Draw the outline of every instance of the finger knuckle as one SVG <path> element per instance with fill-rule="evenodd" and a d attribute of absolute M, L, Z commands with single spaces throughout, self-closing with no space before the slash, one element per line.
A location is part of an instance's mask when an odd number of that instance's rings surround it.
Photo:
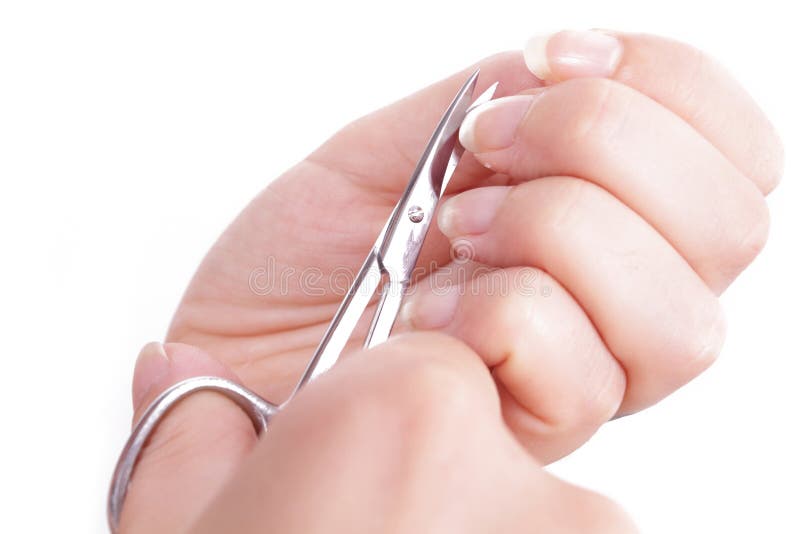
<path fill-rule="evenodd" d="M 674 100 L 676 109 L 684 110 L 684 116 L 691 122 L 701 122 L 707 120 L 706 114 L 710 113 L 711 108 L 705 100 L 707 96 L 701 89 L 705 84 L 699 82 L 706 80 L 711 81 L 719 76 L 720 66 L 709 56 L 701 50 L 690 45 L 681 43 L 675 50 L 675 60 L 681 62 L 682 75 L 670 77 L 668 86 L 661 88 Z"/>
<path fill-rule="evenodd" d="M 583 387 L 576 387 L 565 392 L 551 413 L 543 417 L 544 426 L 543 431 L 549 437 L 555 439 L 571 439 L 576 436 L 587 437 L 592 434 L 603 424 L 611 419 L 617 413 L 626 393 L 626 380 L 625 373 L 616 361 L 609 362 L 610 356 L 597 354 L 592 358 L 592 362 L 583 372 Z"/>
<path fill-rule="evenodd" d="M 606 150 L 613 145 L 615 140 L 626 123 L 628 111 L 631 107 L 631 100 L 634 96 L 633 91 L 615 81 L 606 79 L 576 79 L 565 83 L 574 86 L 566 88 L 564 97 L 580 105 L 571 104 L 572 113 L 565 123 L 563 130 L 566 142 L 574 148 L 585 152 L 590 155 Z"/>
<path fill-rule="evenodd" d="M 575 369 L 581 388 L 566 388 L 564 397 L 559 403 L 551 418 L 546 418 L 551 431 L 557 434 L 571 433 L 585 429 L 594 429 L 611 418 L 617 411 L 624 397 L 626 389 L 626 378 L 623 369 L 599 338 L 592 335 L 587 331 L 587 324 L 579 322 L 571 322 L 570 326 L 563 326 L 562 334 L 558 350 L 561 354 L 574 355 L 581 354 L 587 356 L 580 359 L 585 363 Z M 527 310 L 527 316 L 524 327 L 518 329 L 523 333 L 519 344 L 522 348 L 527 344 L 524 338 L 533 336 L 543 340 L 552 339 L 552 324 L 548 321 L 535 319 L 537 313 L 541 308 L 540 303 L 534 298 L 527 298 L 526 307 L 518 306 L 519 310 Z M 554 286 L 559 283 L 546 273 L 541 272 L 542 285 Z"/>
<path fill-rule="evenodd" d="M 695 325 L 682 350 L 673 358 L 672 365 L 675 370 L 681 384 L 687 382 L 697 376 L 709 367 L 718 358 L 724 342 L 726 331 L 726 323 L 724 314 L 718 301 L 715 297 L 708 306 L 700 307 L 701 311 L 696 314 Z"/>
<path fill-rule="evenodd" d="M 493 341 L 496 358 L 490 365 L 506 364 L 515 365 L 512 360 L 539 357 L 531 353 L 559 353 L 563 355 L 589 354 L 588 358 L 580 358 L 587 364 L 580 368 L 579 387 L 566 387 L 558 403 L 546 409 L 539 409 L 536 414 L 544 424 L 537 429 L 539 438 L 543 433 L 553 438 L 578 432 L 582 434 L 595 429 L 615 414 L 624 396 L 626 383 L 624 372 L 599 339 L 587 334 L 586 324 L 567 321 L 559 326 L 560 341 L 558 348 L 551 344 L 554 336 L 552 319 L 563 317 L 543 308 L 541 287 L 554 287 L 558 282 L 543 271 L 529 267 L 517 267 L 494 271 L 479 276 L 481 296 L 494 295 L 493 299 L 484 302 L 484 312 L 492 317 L 492 331 L 496 336 Z M 512 282 L 521 278 L 522 273 L 531 278 L 523 282 Z M 502 284 L 508 284 L 502 291 L 496 292 Z M 540 314 L 549 315 L 544 320 Z"/>
<path fill-rule="evenodd" d="M 584 209 L 589 198 L 597 193 L 598 187 L 583 179 L 571 177 L 554 177 L 552 178 L 544 178 L 537 181 L 534 186 L 548 188 L 547 196 L 553 200 L 542 206 L 542 216 L 546 227 L 556 231 L 567 231 L 571 228 L 580 227 L 580 222 L 586 215 L 588 211 Z"/>
<path fill-rule="evenodd" d="M 582 392 L 582 396 L 575 402 L 566 422 L 570 428 L 596 427 L 612 418 L 617 412 L 622 402 L 626 392 L 626 380 L 625 373 L 617 362 L 609 354 L 598 354 L 592 360 L 585 372 L 587 386 Z"/>
<path fill-rule="evenodd" d="M 734 161 L 749 179 L 756 184 L 762 194 L 766 195 L 776 188 L 782 177 L 784 169 L 785 157 L 784 146 L 775 127 L 759 109 L 753 108 L 750 113 L 743 117 L 735 116 L 730 119 L 735 121 L 734 126 L 743 133 L 741 141 L 737 147 L 737 151 L 732 153 Z"/>
<path fill-rule="evenodd" d="M 731 280 L 749 265 L 763 249 L 766 244 L 769 232 L 770 222 L 769 212 L 763 197 L 759 197 L 750 209 L 739 215 L 741 228 L 730 240 L 722 257 L 722 269 L 726 279 Z"/>
<path fill-rule="evenodd" d="M 766 139 L 763 145 L 755 148 L 753 176 L 755 181 L 760 184 L 761 189 L 764 194 L 767 194 L 776 188 L 780 182 L 783 176 L 785 161 L 785 150 L 783 144 L 774 128 L 770 126 L 768 135 L 763 136 L 761 139 Z"/>

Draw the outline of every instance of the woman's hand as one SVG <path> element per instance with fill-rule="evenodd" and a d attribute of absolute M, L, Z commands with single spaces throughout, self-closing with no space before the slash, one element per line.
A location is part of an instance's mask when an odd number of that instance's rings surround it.
<path fill-rule="evenodd" d="M 233 403 L 214 393 L 197 393 L 179 404 L 158 429 L 137 468 L 123 512 L 120 532 L 148 534 L 250 532 L 350 534 L 359 533 L 454 533 L 523 532 L 628 534 L 636 530 L 617 506 L 601 496 L 562 482 L 549 474 L 519 444 L 502 421 L 498 396 L 492 377 L 478 355 L 455 338 L 435 333 L 415 333 L 397 336 L 371 351 L 356 353 L 305 389 L 274 419 L 265 435 L 257 442 L 250 421 Z M 163 354 L 159 346 L 149 345 L 142 354 L 137 379 L 137 401 L 141 409 L 153 397 L 138 390 L 145 375 L 159 376 L 151 389 L 154 394 L 176 381 L 194 374 L 222 372 L 218 363 L 194 347 L 168 343 Z"/>
<path fill-rule="evenodd" d="M 515 437 L 539 462 L 547 463 L 575 449 L 611 416 L 635 412 L 663 398 L 704 370 L 718 354 L 725 332 L 717 296 L 756 255 L 766 240 L 768 216 L 764 197 L 780 179 L 782 148 L 768 120 L 735 81 L 712 61 L 692 47 L 653 36 L 596 32 L 562 32 L 545 41 L 533 41 L 526 54 L 508 53 L 482 60 L 478 91 L 499 80 L 501 98 L 473 113 L 462 127 L 461 140 L 475 155 L 465 154 L 439 215 L 439 230 L 432 228 L 419 264 L 427 269 L 407 302 L 397 330 L 439 330 L 463 341 L 489 368 L 499 395 L 502 416 Z M 232 224 L 203 261 L 176 314 L 167 340 L 192 345 L 210 354 L 211 372 L 233 376 L 274 403 L 284 399 L 301 373 L 341 299 L 347 276 L 357 269 L 396 202 L 436 121 L 471 68 L 349 125 L 261 193 Z M 129 494 L 129 501 L 145 497 L 164 505 L 172 491 L 186 491 L 186 480 L 176 475 L 144 489 L 135 481 L 151 466 L 167 462 L 193 439 L 223 437 L 204 447 L 225 449 L 218 462 L 199 452 L 183 472 L 208 502 L 212 493 L 208 480 L 246 480 L 253 492 L 271 476 L 247 478 L 238 464 L 255 443 L 246 419 L 227 403 L 201 396 L 186 405 L 207 402 L 216 406 L 161 447 L 151 446 Z M 137 370 L 138 398 L 151 397 L 165 387 L 144 357 Z M 340 440 L 341 467 L 359 461 Z M 470 257 L 468 262 L 452 261 L 451 242 Z M 238 491 L 230 485 L 212 510 L 218 510 Z M 290 429 L 295 407 L 275 426 Z M 496 465 L 459 465 L 463 471 L 493 469 Z M 471 462 L 491 460 L 496 443 Z M 256 450 L 272 450 L 269 436 Z M 319 398 L 316 383 L 304 397 Z M 236 422 L 239 433 L 218 430 Z M 433 345 L 419 352 L 436 359 Z M 365 427 L 353 432 L 359 436 L 374 435 Z M 317 405 L 305 399 L 307 415 Z M 324 488 L 329 474 L 317 473 Z M 348 385 L 331 377 L 325 384 Z M 531 75 L 525 60 L 544 80 Z"/>
<path fill-rule="evenodd" d="M 580 446 L 606 419 L 642 409 L 669 394 L 705 369 L 718 354 L 724 337 L 724 320 L 716 297 L 757 254 L 767 237 L 768 215 L 764 197 L 778 182 L 782 163 L 781 146 L 769 122 L 739 85 L 707 56 L 686 45 L 649 35 L 561 32 L 545 42 L 534 40 L 526 52 L 527 62 L 547 83 L 531 75 L 521 53 L 506 53 L 482 60 L 478 91 L 499 80 L 499 95 L 523 95 L 491 102 L 464 124 L 462 139 L 477 158 L 467 153 L 447 192 L 454 195 L 440 210 L 439 229 L 433 227 L 418 265 L 439 273 L 436 281 L 461 276 L 460 288 L 433 291 L 423 279 L 409 299 L 399 329 L 439 329 L 467 342 L 493 371 L 508 425 L 535 455 L 549 462 Z M 473 67 L 351 124 L 262 192 L 231 225 L 203 261 L 176 314 L 167 340 L 198 345 L 229 367 L 248 386 L 276 403 L 287 395 L 317 345 L 346 288 L 396 202 L 439 116 Z M 451 265 L 451 240 L 495 272 L 467 264 Z"/>

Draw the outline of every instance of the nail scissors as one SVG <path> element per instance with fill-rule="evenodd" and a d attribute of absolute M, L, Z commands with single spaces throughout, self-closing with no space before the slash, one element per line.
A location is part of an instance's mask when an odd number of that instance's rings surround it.
<path fill-rule="evenodd" d="M 255 393 L 229 380 L 211 376 L 189 378 L 170 387 L 150 404 L 133 430 L 119 457 L 112 479 L 107 504 L 108 523 L 112 532 L 117 532 L 122 507 L 133 471 L 140 454 L 149 437 L 169 410 L 183 398 L 197 391 L 215 391 L 229 398 L 245 411 L 259 434 L 266 430 L 271 417 L 289 402 L 303 386 L 331 368 L 336 362 L 377 289 L 384 279 L 379 300 L 363 346 L 370 348 L 383 342 L 389 337 L 404 296 L 411 282 L 418 257 L 438 203 L 464 151 L 458 140 L 458 130 L 470 110 L 492 99 L 498 84 L 494 84 L 473 100 L 479 73 L 478 69 L 464 83 L 443 115 L 412 174 L 407 187 L 366 258 L 311 359 L 289 398 L 279 406 L 268 402 Z"/>

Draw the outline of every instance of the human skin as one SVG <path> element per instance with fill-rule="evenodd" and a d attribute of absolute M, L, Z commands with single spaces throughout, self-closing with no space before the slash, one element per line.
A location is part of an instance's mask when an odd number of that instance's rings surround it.
<path fill-rule="evenodd" d="M 339 366 L 299 394 L 259 441 L 246 417 L 224 398 L 202 393 L 184 401 L 159 428 L 137 468 L 122 517 L 123 532 L 215 531 L 215 524 L 287 532 L 366 532 L 381 531 L 486 532 L 498 524 L 504 532 L 631 532 L 632 526 L 612 503 L 547 476 L 540 467 L 576 449 L 610 418 L 639 411 L 665 397 L 708 367 L 720 352 L 725 324 L 717 297 L 761 250 L 767 236 L 768 214 L 764 197 L 777 185 L 782 169 L 782 148 L 772 126 L 742 88 L 710 58 L 686 45 L 654 36 L 605 32 L 563 32 L 530 42 L 525 54 L 505 53 L 482 60 L 478 91 L 499 80 L 498 99 L 470 114 L 460 135 L 467 150 L 418 263 L 451 267 L 451 242 L 468 245 L 472 261 L 458 265 L 471 274 L 446 291 L 434 291 L 423 277 L 401 313 L 398 339 L 365 353 L 356 350 L 363 323 Z M 286 291 L 257 291 L 252 278 L 273 257 L 278 269 L 319 269 L 321 288 L 336 269 L 357 269 L 400 194 L 437 119 L 472 67 L 349 125 L 264 190 L 227 229 L 200 266 L 177 311 L 164 346 L 152 343 L 142 350 L 133 384 L 137 414 L 163 389 L 186 376 L 216 374 L 233 378 L 276 403 L 284 399 L 294 385 L 341 299 L 341 292 L 305 292 L 298 277 L 291 277 Z M 507 292 L 491 291 L 497 279 L 518 280 L 521 269 L 535 274 L 531 287 L 511 284 Z"/>

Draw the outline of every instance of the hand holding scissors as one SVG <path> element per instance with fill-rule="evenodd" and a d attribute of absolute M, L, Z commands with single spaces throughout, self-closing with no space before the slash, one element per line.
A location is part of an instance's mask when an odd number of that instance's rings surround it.
<path fill-rule="evenodd" d="M 553 511 L 561 505 L 575 521 L 594 510 L 624 531 L 627 524 L 606 502 L 547 482 L 517 443 L 543 464 L 574 450 L 611 416 L 635 412 L 663 398 L 707 367 L 718 353 L 725 328 L 716 298 L 758 252 L 766 237 L 767 215 L 763 197 L 776 183 L 781 171 L 781 145 L 760 110 L 727 74 L 688 46 L 655 37 L 601 32 L 563 32 L 532 43 L 524 58 L 516 52 L 483 60 L 477 93 L 499 80 L 498 97 L 463 118 L 459 137 L 467 151 L 446 189 L 448 193 L 416 262 L 430 278 L 451 263 L 450 244 L 468 244 L 467 278 L 454 275 L 444 287 L 422 283 L 406 300 L 394 331 L 437 330 L 461 341 L 456 346 L 438 336 L 399 338 L 343 362 L 289 403 L 257 445 L 251 422 L 226 400 L 201 395 L 184 401 L 156 432 L 135 472 L 122 521 L 144 530 L 147 518 L 180 526 L 199 517 L 241 519 L 252 528 L 269 528 L 269 521 L 315 514 L 333 521 L 338 509 L 365 531 L 381 505 L 430 488 L 428 518 L 446 517 L 447 503 L 460 502 L 459 512 L 479 530 L 483 520 L 529 528 L 571 523 Z M 348 345 L 324 330 L 340 305 L 341 293 L 304 294 L 299 280 L 289 278 L 287 292 L 263 291 L 259 269 L 266 255 L 278 259 L 277 268 L 318 268 L 327 283 L 339 267 L 365 265 L 363 280 L 378 278 L 363 260 L 404 191 L 430 133 L 470 73 L 461 73 L 350 125 L 265 190 L 229 228 L 201 266 L 177 313 L 167 339 L 201 347 L 212 356 L 182 344 L 166 345 L 170 374 L 150 373 L 159 352 L 149 348 L 140 363 L 135 390 L 140 406 L 179 379 L 204 373 L 237 378 L 265 399 L 288 399 L 321 337 L 340 352 L 353 353 L 370 330 L 368 323 L 339 322 L 356 331 Z M 416 437 L 431 444 L 437 436 L 450 437 L 448 455 L 432 445 L 418 456 L 428 468 L 411 470 L 418 485 L 404 485 L 402 476 L 385 478 L 398 486 L 343 480 L 369 507 L 358 510 L 331 473 L 381 472 L 393 443 L 406 453 Z M 321 415 L 379 406 L 391 396 L 405 415 L 431 406 L 444 408 L 428 417 L 390 419 L 421 423 L 398 433 L 375 422 L 375 439 L 363 449 L 356 417 L 341 435 Z M 499 493 L 550 505 L 529 517 L 512 504 L 487 520 L 479 504 Z M 471 374 L 470 355 L 477 355 L 490 372 L 495 401 L 481 395 L 483 379 Z M 479 485 L 433 475 L 448 456 Z M 496 289 L 526 269 L 535 272 L 532 289 L 511 284 L 507 292 Z M 313 450 L 330 460 L 328 473 L 302 459 Z M 335 500 L 301 474 L 317 473 L 321 487 L 340 489 Z M 207 443 L 200 438 L 215 423 L 229 430 Z M 448 386 L 428 388 L 439 364 L 455 372 L 437 374 Z M 386 291 L 375 306 L 395 311 L 399 305 Z M 420 501 L 407 501 L 409 519 L 426 510 Z M 315 354 L 317 369 L 328 368 L 325 348 Z M 391 324 L 378 322 L 372 332 L 380 340 Z M 433 362 L 434 369 L 419 370 L 419 352 Z M 525 474 L 496 479 L 486 474 L 506 470 Z M 182 432 L 168 427 L 171 421 L 192 421 Z M 466 432 L 467 413 L 475 413 L 473 434 Z M 416 202 L 399 213 L 411 223 Z M 517 441 L 500 439 L 507 427 Z M 298 477 L 279 476 L 283 465 Z M 391 271 L 375 259 L 383 278 Z"/>

